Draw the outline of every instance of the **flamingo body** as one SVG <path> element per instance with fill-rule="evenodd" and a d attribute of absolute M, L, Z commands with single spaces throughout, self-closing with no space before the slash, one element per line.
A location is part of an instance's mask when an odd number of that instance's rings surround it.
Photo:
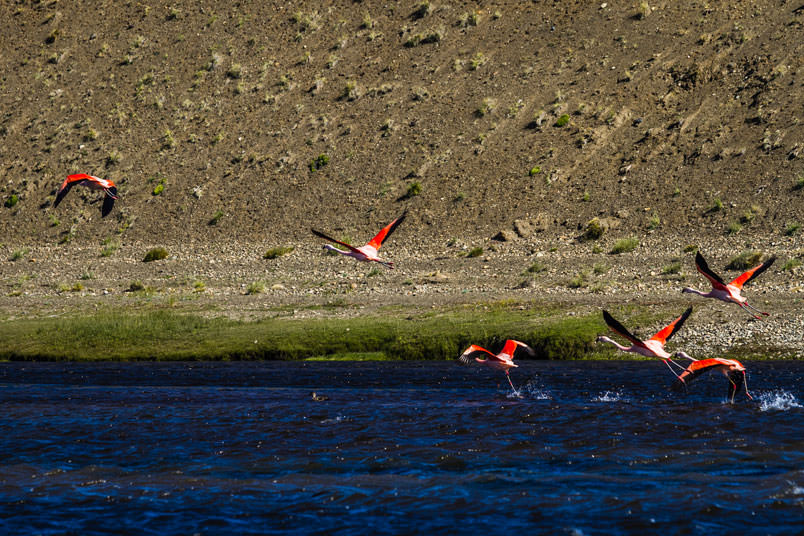
<path fill-rule="evenodd" d="M 110 180 L 89 175 L 84 173 L 68 175 L 58 191 L 53 207 L 57 207 L 74 185 L 78 185 L 86 187 L 92 190 L 101 190 L 105 193 L 102 208 L 102 217 L 105 217 L 113 210 L 114 202 L 118 197 L 116 185 Z"/>
<path fill-rule="evenodd" d="M 712 286 L 712 291 L 704 292 L 688 287 L 681 289 L 685 293 L 694 293 L 706 298 L 714 298 L 729 303 L 735 303 L 757 319 L 762 318 L 748 309 L 752 309 L 761 315 L 768 316 L 766 312 L 759 311 L 747 303 L 747 299 L 741 294 L 743 286 L 757 277 L 773 264 L 776 258 L 772 257 L 761 264 L 745 272 L 727 284 L 720 276 L 710 269 L 700 252 L 697 252 L 695 262 L 697 270 L 709 280 Z"/>
<path fill-rule="evenodd" d="M 733 404 L 735 395 L 740 391 L 743 390 L 748 398 L 752 399 L 751 395 L 748 393 L 746 375 L 746 368 L 737 360 L 721 358 L 711 358 L 693 361 L 682 373 L 670 388 L 676 391 L 684 390 L 695 379 L 706 372 L 713 371 L 719 371 L 725 375 L 729 381 L 729 387 L 728 398 Z"/>
<path fill-rule="evenodd" d="M 519 367 L 513 361 L 515 353 L 520 349 L 532 355 L 533 351 L 526 343 L 510 339 L 505 342 L 503 349 L 496 355 L 480 346 L 472 344 L 457 359 L 464 364 L 471 364 L 473 361 L 503 371 L 513 390 L 516 391 L 510 379 L 509 369 Z"/>
<path fill-rule="evenodd" d="M 405 219 L 407 212 L 406 210 L 402 215 L 394 220 L 386 226 L 366 244 L 360 247 L 355 247 L 345 242 L 332 238 L 317 230 L 311 229 L 312 233 L 319 237 L 342 246 L 347 249 L 340 249 L 329 244 L 325 244 L 324 248 L 342 255 L 352 257 L 359 261 L 368 262 L 377 262 L 389 268 L 393 269 L 393 262 L 384 260 L 378 257 L 378 251 L 384 241 Z"/>

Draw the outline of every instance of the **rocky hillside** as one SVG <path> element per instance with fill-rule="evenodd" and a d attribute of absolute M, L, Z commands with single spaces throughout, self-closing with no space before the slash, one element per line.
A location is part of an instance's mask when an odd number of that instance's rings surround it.
<path fill-rule="evenodd" d="M 0 3 L 0 238 L 7 245 L 145 241 L 163 243 L 254 241 L 284 243 L 308 239 L 311 225 L 348 237 L 362 238 L 409 207 L 409 227 L 423 239 L 444 242 L 454 237 L 487 238 L 523 219 L 544 235 L 577 236 L 594 216 L 621 234 L 657 233 L 782 239 L 804 221 L 804 8 L 800 0 L 601 2 L 326 2 L 274 2 L 21 0 Z M 57 188 L 68 173 L 85 172 L 115 180 L 122 196 L 113 213 L 101 221 L 99 193 L 75 189 L 57 209 L 52 206 Z"/>

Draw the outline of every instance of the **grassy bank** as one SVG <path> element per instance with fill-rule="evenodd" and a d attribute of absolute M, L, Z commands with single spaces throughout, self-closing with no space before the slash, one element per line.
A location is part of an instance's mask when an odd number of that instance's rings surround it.
<path fill-rule="evenodd" d="M 79 316 L 53 317 L 7 321 L 0 325 L 0 359 L 9 360 L 273 360 L 328 359 L 390 359 L 399 360 L 454 359 L 472 342 L 497 351 L 507 337 L 521 340 L 532 346 L 540 359 L 573 359 L 592 357 L 594 336 L 606 330 L 599 316 L 571 317 L 497 307 L 490 310 L 472 308 L 414 314 L 396 313 L 348 318 L 293 319 L 277 318 L 254 321 L 235 321 L 223 318 L 210 318 L 164 310 L 130 313 L 110 312 Z"/>

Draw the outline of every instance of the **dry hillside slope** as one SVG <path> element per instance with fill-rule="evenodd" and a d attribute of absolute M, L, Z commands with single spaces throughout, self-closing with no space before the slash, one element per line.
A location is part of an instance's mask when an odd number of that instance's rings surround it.
<path fill-rule="evenodd" d="M 798 1 L 676 2 L 521 2 L 487 3 L 339 1 L 326 8 L 320 2 L 133 2 L 45 0 L 0 3 L 0 197 L 0 232 L 6 244 L 95 243 L 109 237 L 162 243 L 264 239 L 282 241 L 307 239 L 311 224 L 348 236 L 369 233 L 409 206 L 412 224 L 424 240 L 446 241 L 450 237 L 489 237 L 519 218 L 531 218 L 544 233 L 573 236 L 594 216 L 629 233 L 725 234 L 736 229 L 743 235 L 782 236 L 788 224 L 804 220 L 802 179 L 804 15 Z M 87 172 L 117 181 L 122 198 L 113 214 L 102 222 L 97 193 L 75 190 L 56 210 L 51 206 L 57 187 L 68 173 Z"/>

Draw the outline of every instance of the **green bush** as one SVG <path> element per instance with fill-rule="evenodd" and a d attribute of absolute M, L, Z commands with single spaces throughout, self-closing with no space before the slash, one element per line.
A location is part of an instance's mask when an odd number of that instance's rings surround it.
<path fill-rule="evenodd" d="M 610 252 L 612 254 L 618 254 L 630 252 L 636 249 L 640 242 L 635 238 L 627 238 L 625 239 L 621 239 L 616 242 Z"/>
<path fill-rule="evenodd" d="M 17 194 L 11 194 L 5 201 L 4 206 L 7 208 L 11 208 L 15 206 L 19 201 L 19 198 Z"/>
<path fill-rule="evenodd" d="M 483 248 L 478 246 L 473 248 L 466 254 L 467 257 L 472 258 L 477 257 L 483 254 Z"/>
<path fill-rule="evenodd" d="M 746 270 L 759 264 L 762 256 L 762 252 L 756 251 L 744 251 L 737 256 L 731 259 L 726 266 L 726 270 Z"/>
<path fill-rule="evenodd" d="M 604 230 L 599 219 L 598 218 L 594 218 L 588 222 L 587 222 L 585 230 L 582 236 L 583 240 L 596 240 L 602 237 Z"/>
<path fill-rule="evenodd" d="M 311 172 L 317 171 L 328 165 L 329 161 L 328 155 L 322 153 L 310 162 L 310 168 Z"/>
<path fill-rule="evenodd" d="M 169 255 L 166 249 L 162 247 L 158 247 L 152 249 L 147 252 L 142 262 L 150 262 L 158 260 L 163 260 Z"/>
<path fill-rule="evenodd" d="M 570 116 L 567 114 L 563 114 L 555 121 L 555 126 L 559 127 L 563 127 L 570 123 Z"/>
<path fill-rule="evenodd" d="M 263 257 L 266 259 L 275 259 L 290 253 L 294 250 L 295 247 L 289 246 L 287 247 L 275 247 L 267 250 Z"/>

